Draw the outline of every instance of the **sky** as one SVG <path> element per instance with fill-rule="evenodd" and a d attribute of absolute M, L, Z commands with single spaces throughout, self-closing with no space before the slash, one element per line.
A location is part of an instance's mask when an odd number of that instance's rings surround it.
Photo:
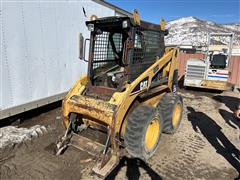
<path fill-rule="evenodd" d="M 121 8 L 130 12 L 134 9 L 138 9 L 141 19 L 151 22 L 155 23 L 159 23 L 161 17 L 168 21 L 187 16 L 193 16 L 205 20 L 209 20 L 218 23 L 226 24 L 233 23 L 240 23 L 240 0 L 104 0 L 110 3 Z"/>

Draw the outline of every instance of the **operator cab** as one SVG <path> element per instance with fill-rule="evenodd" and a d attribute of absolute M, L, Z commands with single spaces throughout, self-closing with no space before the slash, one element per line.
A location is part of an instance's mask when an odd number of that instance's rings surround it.
<path fill-rule="evenodd" d="M 105 18 L 101 18 L 91 21 L 87 21 L 86 24 L 91 33 L 90 38 L 89 56 L 88 73 L 89 81 L 87 89 L 93 93 L 103 93 L 110 92 L 107 94 L 111 95 L 111 92 L 122 91 L 125 89 L 125 85 L 134 81 L 138 77 L 158 59 L 162 57 L 165 51 L 164 40 L 164 36 L 168 34 L 168 30 L 161 30 L 160 26 L 158 25 L 142 21 L 137 24 L 133 18 L 127 17 L 109 17 Z"/>
<path fill-rule="evenodd" d="M 100 19 L 93 21 L 88 21 L 87 23 L 88 29 L 92 32 L 91 37 L 93 40 L 91 45 L 91 52 L 93 56 L 92 60 L 90 64 L 90 76 L 93 85 L 98 86 L 103 86 L 113 88 L 117 88 L 121 84 L 123 80 L 126 80 L 126 73 L 124 68 L 126 65 L 124 61 L 125 57 L 124 56 L 124 48 L 126 48 L 126 43 L 128 38 L 129 20 L 126 18 L 121 18 L 112 17 L 108 18 Z"/>
<path fill-rule="evenodd" d="M 215 69 L 225 69 L 227 66 L 227 55 L 221 52 L 211 52 L 210 57 L 210 68 Z"/>

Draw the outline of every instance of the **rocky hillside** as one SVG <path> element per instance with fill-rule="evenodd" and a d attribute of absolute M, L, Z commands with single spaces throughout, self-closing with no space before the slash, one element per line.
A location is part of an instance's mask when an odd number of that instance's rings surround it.
<path fill-rule="evenodd" d="M 166 44 L 171 45 L 191 45 L 198 46 L 205 45 L 207 42 L 207 35 L 209 32 L 212 33 L 228 33 L 233 32 L 235 36 L 234 39 L 234 44 L 236 45 L 240 45 L 240 23 L 232 24 L 219 24 L 209 21 L 200 20 L 200 19 L 193 17 L 184 17 L 179 19 L 168 22 L 167 27 L 169 30 L 169 34 L 166 38 Z M 219 38 L 213 39 L 214 43 L 221 44 L 227 44 L 229 41 L 229 39 L 225 37 L 221 37 Z"/>

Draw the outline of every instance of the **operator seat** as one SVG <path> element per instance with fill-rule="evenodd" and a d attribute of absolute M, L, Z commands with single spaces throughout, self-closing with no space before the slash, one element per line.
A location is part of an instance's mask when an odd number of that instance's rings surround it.
<path fill-rule="evenodd" d="M 211 68 L 221 69 L 225 69 L 226 67 L 227 60 L 227 56 L 223 54 L 216 54 L 212 56 L 211 64 Z"/>

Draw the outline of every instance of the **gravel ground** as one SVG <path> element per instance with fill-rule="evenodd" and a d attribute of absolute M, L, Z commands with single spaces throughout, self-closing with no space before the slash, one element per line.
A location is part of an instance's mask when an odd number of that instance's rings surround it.
<path fill-rule="evenodd" d="M 110 174 L 106 179 L 198 179 L 233 179 L 239 177 L 240 168 L 239 153 L 238 149 L 240 149 L 239 128 L 240 123 L 231 115 L 234 108 L 234 104 L 237 100 L 237 94 L 232 92 L 225 92 L 220 94 L 211 92 L 201 92 L 189 90 L 181 90 L 180 94 L 184 97 L 184 111 L 182 124 L 178 132 L 173 135 L 163 135 L 161 139 L 160 147 L 152 158 L 146 163 L 138 159 L 131 159 L 127 157 L 122 158 L 119 164 Z M 47 127 L 47 132 L 36 138 L 29 139 L 19 144 L 12 145 L 0 150 L 0 179 L 96 179 L 100 178 L 92 173 L 91 169 L 95 163 L 94 158 L 86 153 L 70 147 L 64 154 L 58 157 L 54 155 L 54 144 L 59 137 L 63 134 L 64 130 L 61 125 L 61 109 L 57 108 L 46 113 L 44 113 L 23 122 L 20 126 L 25 128 L 29 128 L 35 125 L 43 125 Z"/>

